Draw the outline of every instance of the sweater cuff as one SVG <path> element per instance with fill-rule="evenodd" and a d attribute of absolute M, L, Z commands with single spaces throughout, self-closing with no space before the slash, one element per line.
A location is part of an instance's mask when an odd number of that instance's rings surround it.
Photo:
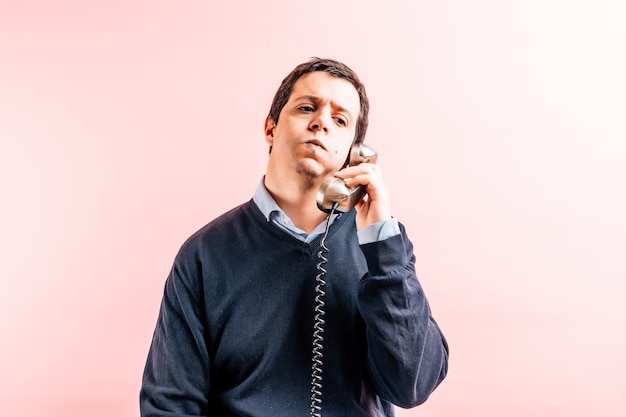
<path fill-rule="evenodd" d="M 408 262 L 406 251 L 402 235 L 398 234 L 384 240 L 369 243 L 361 245 L 362 251 L 366 259 L 370 276 L 383 275 L 392 271 L 403 268 Z"/>

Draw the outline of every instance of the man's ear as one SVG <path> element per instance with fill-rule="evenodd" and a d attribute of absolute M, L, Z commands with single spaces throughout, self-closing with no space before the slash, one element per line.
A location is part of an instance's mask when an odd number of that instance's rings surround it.
<path fill-rule="evenodd" d="M 271 147 L 273 143 L 273 141 L 274 132 L 276 125 L 276 124 L 273 119 L 269 116 L 266 119 L 264 127 L 266 141 Z"/>

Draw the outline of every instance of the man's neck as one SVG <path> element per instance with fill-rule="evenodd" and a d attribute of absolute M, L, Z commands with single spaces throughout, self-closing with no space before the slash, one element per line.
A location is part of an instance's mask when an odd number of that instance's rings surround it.
<path fill-rule="evenodd" d="M 266 175 L 264 182 L 266 188 L 277 204 L 291 220 L 295 226 L 309 234 L 318 225 L 323 221 L 326 216 L 322 211 L 318 209 L 316 202 L 317 192 L 319 185 L 316 183 L 305 184 L 292 181 L 276 181 L 271 177 Z"/>

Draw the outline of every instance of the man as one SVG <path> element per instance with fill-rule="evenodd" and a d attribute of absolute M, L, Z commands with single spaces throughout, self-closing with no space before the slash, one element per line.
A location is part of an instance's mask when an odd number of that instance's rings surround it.
<path fill-rule="evenodd" d="M 255 417 L 320 415 L 327 416 L 393 416 L 392 404 L 410 408 L 424 402 L 447 374 L 448 346 L 434 319 L 415 273 L 412 245 L 403 227 L 391 214 L 388 192 L 378 166 L 368 162 L 345 167 L 351 145 L 362 143 L 367 126 L 369 105 L 365 90 L 354 72 L 339 61 L 315 58 L 295 68 L 283 81 L 275 97 L 264 128 L 270 151 L 266 173 L 252 200 L 220 216 L 190 237 L 180 250 L 166 284 L 159 317 L 147 361 L 140 396 L 141 416 L 251 416 Z M 347 187 L 364 186 L 367 194 L 352 210 L 327 214 L 317 207 L 317 194 L 323 181 L 333 176 L 344 180 Z"/>

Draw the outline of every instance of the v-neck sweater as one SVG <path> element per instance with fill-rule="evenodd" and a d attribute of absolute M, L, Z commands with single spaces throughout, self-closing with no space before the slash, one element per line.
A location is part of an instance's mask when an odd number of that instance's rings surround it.
<path fill-rule="evenodd" d="M 316 277 L 319 273 L 321 236 L 308 243 L 299 240 L 267 221 L 252 199 L 217 218 L 192 235 L 182 246 L 167 279 L 158 319 L 145 369 L 140 396 L 141 415 L 145 417 L 230 416 L 305 416 L 310 412 L 311 376 Z M 447 374 L 448 347 L 442 332 L 433 318 L 426 298 L 415 273 L 413 247 L 402 224 L 400 235 L 363 245 L 358 244 L 354 210 L 334 220 L 325 239 L 324 287 L 325 321 L 323 328 L 322 415 L 330 417 L 349 416 L 393 416 L 392 403 L 407 408 L 423 403 Z"/>

